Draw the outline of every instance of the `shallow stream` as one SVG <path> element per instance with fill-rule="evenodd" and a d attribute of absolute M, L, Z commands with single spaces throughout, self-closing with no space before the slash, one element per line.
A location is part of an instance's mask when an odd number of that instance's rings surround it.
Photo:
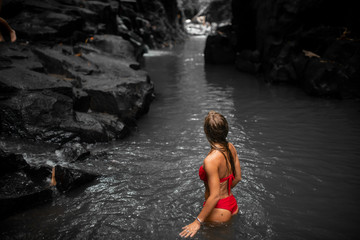
<path fill-rule="evenodd" d="M 139 120 L 137 131 L 124 140 L 89 146 L 94 157 L 76 166 L 99 173 L 103 176 L 84 187 L 57 197 L 53 202 L 11 217 L 1 224 L 1 239 L 177 239 L 182 226 L 193 221 L 199 212 L 203 202 L 204 184 L 198 179 L 198 169 L 209 149 L 202 127 L 204 118 L 209 110 L 216 110 L 226 116 L 230 125 L 229 140 L 236 146 L 240 159 L 243 179 L 233 191 L 239 205 L 240 213 L 229 223 L 222 226 L 205 225 L 194 239 L 353 239 L 359 237 L 360 191 L 360 103 L 353 100 L 329 100 L 309 97 L 297 88 L 268 85 L 252 76 L 237 71 L 231 66 L 205 66 L 203 53 L 205 37 L 192 37 L 182 45 L 166 51 L 152 51 L 144 57 L 144 65 L 155 85 L 156 97 L 148 114 Z M 30 163 L 62 164 L 52 146 L 40 145 L 25 147 L 19 142 L 2 142 L 3 146 L 23 154 Z"/>

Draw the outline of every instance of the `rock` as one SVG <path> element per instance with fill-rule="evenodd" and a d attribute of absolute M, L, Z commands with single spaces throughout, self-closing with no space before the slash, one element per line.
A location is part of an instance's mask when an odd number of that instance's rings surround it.
<path fill-rule="evenodd" d="M 178 7 L 178 2 L 175 0 L 164 1 L 154 0 L 152 1 L 141 1 L 139 8 L 143 10 L 143 18 L 144 18 L 151 23 L 151 36 L 145 32 L 145 34 L 141 36 L 140 31 L 136 31 L 144 40 L 147 45 L 150 46 L 154 45 L 154 48 L 162 48 L 171 46 L 174 41 L 180 41 L 186 37 L 179 18 L 180 11 Z M 135 20 L 135 24 L 133 20 L 131 25 L 136 26 L 136 18 Z"/>
<path fill-rule="evenodd" d="M 70 169 L 57 165 L 56 167 L 55 165 L 55 170 L 56 188 L 61 192 L 66 192 L 73 189 L 92 181 L 98 177 L 97 175 L 86 173 L 80 170 Z"/>
<path fill-rule="evenodd" d="M 227 64 L 234 63 L 236 58 L 235 46 L 233 43 L 233 37 L 231 32 L 226 33 L 220 32 L 219 32 L 215 35 L 209 35 L 206 40 L 206 44 L 204 52 L 205 62 L 206 63 L 223 64 Z"/>
<path fill-rule="evenodd" d="M 21 155 L 19 155 L 12 153 L 7 153 L 0 149 L 0 176 L 4 176 L 6 174 L 13 173 L 13 172 L 25 169 L 28 165 Z"/>
<path fill-rule="evenodd" d="M 12 153 L 7 153 L 0 149 L 0 162 L 1 166 L 0 183 L 0 218 L 3 219 L 13 214 L 33 207 L 49 201 L 52 199 L 52 191 L 49 187 L 48 180 L 51 175 L 50 169 L 46 167 L 32 167 L 25 161 L 21 155 Z"/>
<path fill-rule="evenodd" d="M 327 97 L 340 98 L 341 96 L 343 76 L 340 73 L 338 67 L 334 63 L 318 58 L 309 58 L 303 73 L 302 72 L 302 77 L 301 85 L 306 92 L 310 95 L 316 96 Z"/>
<path fill-rule="evenodd" d="M 87 150 L 85 146 L 80 143 L 67 143 L 63 145 L 62 146 L 61 148 L 56 150 L 56 155 L 66 162 L 70 162 L 70 163 L 84 160 L 90 156 L 90 151 Z"/>
<path fill-rule="evenodd" d="M 15 67 L 7 69 L 1 71 L 0 80 L 0 84 L 1 88 L 5 90 L 10 92 L 31 91 L 38 91 L 47 90 L 59 93 L 64 93 L 68 96 L 72 96 L 72 86 L 70 82 L 59 78 L 54 76 L 42 74 L 37 72 L 22 68 Z"/>
<path fill-rule="evenodd" d="M 248 49 L 246 50 L 244 50 L 237 54 L 236 59 L 235 65 L 238 70 L 240 71 L 249 73 L 254 74 L 258 72 L 260 68 L 261 63 L 260 62 L 260 53 L 257 51 L 252 51 Z"/>
<path fill-rule="evenodd" d="M 71 35 L 75 30 L 79 30 L 83 24 L 83 20 L 79 15 L 69 14 L 64 10 L 71 8 L 58 3 L 57 1 L 50 0 L 45 2 L 35 0 L 33 1 L 24 1 L 24 6 L 23 10 L 13 18 L 10 20 L 11 25 L 16 31 L 20 39 L 25 38 L 34 41 L 40 41 L 44 39 L 48 40 L 57 40 L 59 35 L 64 38 L 71 37 Z M 36 16 L 33 12 L 37 12 Z"/>
<path fill-rule="evenodd" d="M 4 219 L 16 213 L 27 210 L 45 203 L 51 201 L 52 199 L 52 195 L 53 193 L 51 189 L 44 189 L 39 191 L 33 192 L 28 194 L 15 197 L 0 197 L 0 219 Z M 18 179 L 13 179 L 16 180 Z"/>
<path fill-rule="evenodd" d="M 4 58 L 11 60 L 10 67 L 1 70 L 0 81 L 0 91 L 2 95 L 0 102 L 1 124 L 3 133 L 16 135 L 28 139 L 58 143 L 62 143 L 79 139 L 86 142 L 107 141 L 126 136 L 130 128 L 123 123 L 134 125 L 135 120 L 147 112 L 153 97 L 153 85 L 146 72 L 140 69 L 140 65 L 135 61 L 134 48 L 129 42 L 118 36 L 104 35 L 106 36 L 96 36 L 86 44 L 80 44 L 74 47 L 63 44 L 52 47 L 22 47 L 15 45 L 14 50 L 6 50 Z M 42 72 L 31 70 L 22 62 L 27 62 L 30 58 L 41 65 Z M 85 129 L 89 133 L 84 133 Z"/>
<path fill-rule="evenodd" d="M 8 153 L 0 149 L 0 219 L 3 219 L 11 215 L 53 200 L 53 191 L 50 186 L 50 180 L 52 173 L 51 167 L 45 166 L 40 166 L 36 167 L 28 164 L 20 154 Z M 83 185 L 95 179 L 97 175 L 79 170 L 62 167 L 57 165 L 55 169 L 56 188 L 61 192 L 66 192 Z M 66 149 L 63 153 L 69 159 L 79 161 L 87 156 L 88 152 L 83 147 L 78 144 L 72 145 L 68 144 L 62 149 Z"/>
<path fill-rule="evenodd" d="M 89 108 L 90 110 L 90 105 L 91 97 L 84 91 L 80 88 L 73 88 L 73 95 L 74 97 L 73 102 L 74 100 L 73 109 L 74 111 L 83 112 L 88 112 Z"/>
<path fill-rule="evenodd" d="M 259 50 L 261 70 L 266 80 L 273 83 L 297 84 L 301 86 L 305 86 L 306 92 L 314 96 L 339 97 L 339 95 L 360 96 L 360 85 L 357 80 L 359 66 L 358 62 L 360 58 L 359 49 L 359 21 L 356 21 L 357 17 L 355 2 L 349 0 L 340 5 L 335 1 L 310 1 L 306 0 L 294 1 L 257 1 L 245 0 L 241 1 L 232 1 L 232 10 L 233 16 L 232 25 L 236 33 L 235 51 L 239 54 L 245 49 L 250 51 Z M 256 69 L 252 63 L 239 57 L 237 63 L 239 69 L 251 72 Z M 302 49 L 309 52 L 312 60 L 302 60 Z M 303 74 L 299 69 L 307 69 L 314 71 Z M 320 60 L 312 59 L 316 56 L 320 56 Z"/>
<path fill-rule="evenodd" d="M 72 99 L 66 96 L 49 90 L 45 90 L 40 92 L 21 92 L 17 95 L 9 99 L 0 102 L 1 126 L 4 133 L 13 134 L 26 138 L 29 138 L 34 140 L 55 141 L 55 139 L 51 139 L 53 134 L 57 135 L 61 132 L 65 132 L 60 127 L 62 122 L 68 119 L 72 119 L 73 110 L 72 109 Z"/>
<path fill-rule="evenodd" d="M 127 136 L 130 131 L 129 127 L 122 122 L 115 116 L 104 113 L 87 113 L 75 112 L 75 121 L 65 121 L 61 126 L 62 128 L 71 130 L 79 139 L 80 141 L 90 143 L 109 141 L 121 138 Z"/>
<path fill-rule="evenodd" d="M 44 48 L 46 49 L 34 49 L 34 52 L 39 58 L 47 72 L 51 76 L 55 76 L 69 83 L 74 87 L 81 88 L 81 76 L 85 75 L 89 75 L 100 71 L 97 66 L 94 65 L 80 57 L 75 54 L 64 54 L 64 48 L 60 47 L 56 49 Z"/>
<path fill-rule="evenodd" d="M 91 44 L 97 48 L 101 50 L 101 51 L 131 62 L 136 62 L 135 54 L 135 50 L 132 44 L 128 41 L 119 36 L 111 35 L 97 35 L 91 40 Z"/>
<path fill-rule="evenodd" d="M 135 70 L 129 66 L 129 62 L 113 56 L 109 54 L 101 54 L 97 51 L 83 51 L 90 48 L 80 46 L 83 53 L 82 57 L 100 68 L 102 72 L 98 74 L 87 75 L 86 77 L 82 76 L 82 88 L 90 97 L 90 109 L 94 112 L 98 112 L 112 114 L 118 116 L 123 119 L 129 119 L 137 118 L 148 111 L 149 105 L 152 99 L 153 85 L 148 76 L 147 73 L 141 70 Z"/>

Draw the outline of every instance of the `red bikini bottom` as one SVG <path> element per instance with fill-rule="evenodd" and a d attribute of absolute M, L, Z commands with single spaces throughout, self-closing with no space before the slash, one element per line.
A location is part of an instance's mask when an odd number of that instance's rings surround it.
<path fill-rule="evenodd" d="M 227 197 L 219 200 L 216 205 L 215 208 L 225 209 L 230 211 L 233 215 L 235 213 L 238 208 L 237 202 L 234 196 L 232 195 L 231 195 Z M 203 205 L 204 206 L 206 201 L 205 201 Z"/>

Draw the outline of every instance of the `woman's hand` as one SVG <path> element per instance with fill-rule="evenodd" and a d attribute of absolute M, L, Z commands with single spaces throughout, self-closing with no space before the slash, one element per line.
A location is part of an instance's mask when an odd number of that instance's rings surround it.
<path fill-rule="evenodd" d="M 194 222 L 182 228 L 183 230 L 179 235 L 186 238 L 190 236 L 191 237 L 192 237 L 196 234 L 199 229 L 200 229 L 201 225 L 199 221 L 195 220 Z"/>

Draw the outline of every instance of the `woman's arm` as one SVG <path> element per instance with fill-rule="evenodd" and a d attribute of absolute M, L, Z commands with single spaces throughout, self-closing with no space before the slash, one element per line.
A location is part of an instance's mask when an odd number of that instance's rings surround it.
<path fill-rule="evenodd" d="M 193 237 L 197 232 L 200 228 L 201 224 L 210 214 L 216 205 L 220 198 L 220 180 L 218 171 L 219 163 L 217 159 L 212 156 L 208 156 L 204 161 L 204 167 L 207 177 L 208 185 L 210 193 L 201 211 L 198 216 L 194 221 L 194 222 L 182 228 L 184 229 L 180 234 L 180 236 L 185 237 Z"/>
<path fill-rule="evenodd" d="M 240 163 L 237 152 L 234 146 L 230 143 L 231 148 L 231 152 L 234 153 L 235 169 L 235 177 L 234 175 L 235 179 L 232 181 L 232 185 L 231 188 L 235 187 L 237 184 L 241 179 L 241 170 Z"/>
<path fill-rule="evenodd" d="M 199 213 L 198 218 L 202 221 L 204 221 L 210 214 L 212 210 L 213 210 L 220 198 L 220 187 L 219 166 L 219 161 L 213 157 L 211 156 L 210 156 L 205 159 L 204 163 L 204 167 L 207 177 L 209 191 L 209 195 L 204 206 L 203 207 L 201 212 Z"/>

